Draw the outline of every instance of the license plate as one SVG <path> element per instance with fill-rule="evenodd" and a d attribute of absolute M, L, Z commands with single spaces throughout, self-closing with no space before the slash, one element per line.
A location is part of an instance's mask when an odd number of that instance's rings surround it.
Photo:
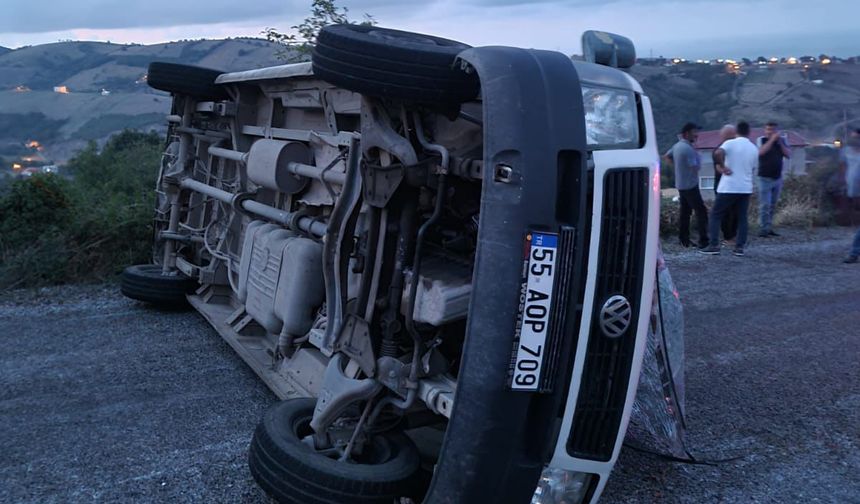
<path fill-rule="evenodd" d="M 546 342 L 551 320 L 551 306 L 558 248 L 558 234 L 532 232 L 527 235 L 524 250 L 523 272 L 519 298 L 519 309 L 514 346 L 509 374 L 509 385 L 512 390 L 521 391 L 538 391 L 541 383 L 541 372 L 546 352 Z"/>

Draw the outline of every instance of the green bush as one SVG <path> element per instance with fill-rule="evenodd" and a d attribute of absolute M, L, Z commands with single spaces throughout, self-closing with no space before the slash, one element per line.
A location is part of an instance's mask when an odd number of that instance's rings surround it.
<path fill-rule="evenodd" d="M 0 286 L 43 284 L 63 276 L 67 254 L 62 236 L 69 227 L 74 206 L 70 184 L 64 180 L 51 175 L 38 175 L 31 178 L 14 181 L 0 200 Z"/>
<path fill-rule="evenodd" d="M 51 174 L 16 180 L 0 195 L 0 287 L 23 287 L 75 281 L 100 280 L 113 276 L 128 264 L 147 262 L 151 251 L 153 191 L 162 142 L 157 134 L 125 131 L 110 139 L 100 152 L 92 142 L 68 163 L 69 180 Z"/>

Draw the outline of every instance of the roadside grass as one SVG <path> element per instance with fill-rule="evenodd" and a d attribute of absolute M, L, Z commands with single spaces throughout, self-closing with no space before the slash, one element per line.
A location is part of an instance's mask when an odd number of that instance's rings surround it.
<path fill-rule="evenodd" d="M 34 287 L 61 283 L 104 280 L 114 276 L 126 265 L 148 261 L 151 249 L 152 230 L 151 225 L 154 200 L 153 189 L 163 141 L 156 133 L 143 133 L 126 130 L 110 139 L 100 152 L 92 142 L 68 163 L 69 178 L 48 174 L 15 180 L 0 193 L 0 288 Z"/>
<path fill-rule="evenodd" d="M 778 206 L 778 210 L 774 217 L 773 222 L 775 226 L 784 227 L 810 228 L 814 227 L 817 220 L 819 211 L 811 200 L 798 198 L 792 199 Z"/>

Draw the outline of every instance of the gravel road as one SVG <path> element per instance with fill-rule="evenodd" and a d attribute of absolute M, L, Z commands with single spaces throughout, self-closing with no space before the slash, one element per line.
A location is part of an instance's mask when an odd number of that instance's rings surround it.
<path fill-rule="evenodd" d="M 860 503 L 860 269 L 859 265 L 842 265 L 852 235 L 849 229 L 827 229 L 815 233 L 787 232 L 785 237 L 752 241 L 744 258 L 735 257 L 724 250 L 721 256 L 711 257 L 673 247 L 666 258 L 685 307 L 688 443 L 693 454 L 701 459 L 720 459 L 743 456 L 739 461 L 711 466 L 668 463 L 656 457 L 623 450 L 604 497 L 607 502 L 774 503 L 814 502 L 831 503 Z"/>
<path fill-rule="evenodd" d="M 0 502 L 266 502 L 246 470 L 246 452 L 251 432 L 273 396 L 195 312 L 159 312 L 120 297 L 115 286 L 73 286 L 0 293 Z M 742 460 L 711 466 L 670 463 L 648 454 L 624 451 L 602 502 L 646 503 L 659 502 L 860 502 L 860 265 L 841 265 L 851 230 L 832 229 L 751 243 L 747 257 L 706 257 L 670 246 L 666 256 L 686 307 L 687 353 L 688 440 L 693 453 L 704 460 L 743 456 Z"/>

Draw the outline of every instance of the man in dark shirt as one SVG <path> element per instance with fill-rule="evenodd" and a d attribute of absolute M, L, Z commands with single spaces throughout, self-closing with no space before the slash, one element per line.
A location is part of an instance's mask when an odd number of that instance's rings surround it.
<path fill-rule="evenodd" d="M 857 202 L 860 201 L 860 129 L 854 129 L 846 140 L 846 144 L 840 152 L 840 170 L 844 177 L 846 184 L 846 194 L 851 200 L 851 208 L 856 208 Z M 860 262 L 860 228 L 855 235 L 852 247 L 848 257 L 843 261 L 846 263 L 856 263 Z"/>
<path fill-rule="evenodd" d="M 791 157 L 791 151 L 787 143 L 787 137 L 779 131 L 777 122 L 770 122 L 765 125 L 765 135 L 758 138 L 756 143 L 759 149 L 758 191 L 760 215 L 760 237 L 778 236 L 772 228 L 773 213 L 782 188 L 782 179 L 783 159 Z"/>
<path fill-rule="evenodd" d="M 694 146 L 698 136 L 699 127 L 693 123 L 687 123 L 682 128 L 679 141 L 664 155 L 664 159 L 673 161 L 675 172 L 675 186 L 678 190 L 680 201 L 680 223 L 679 235 L 680 243 L 685 247 L 689 247 L 691 243 L 689 230 L 691 214 L 695 211 L 699 238 L 698 248 L 705 248 L 708 244 L 708 216 L 707 209 L 702 199 L 699 187 L 699 173 L 701 166 L 701 159 Z"/>

